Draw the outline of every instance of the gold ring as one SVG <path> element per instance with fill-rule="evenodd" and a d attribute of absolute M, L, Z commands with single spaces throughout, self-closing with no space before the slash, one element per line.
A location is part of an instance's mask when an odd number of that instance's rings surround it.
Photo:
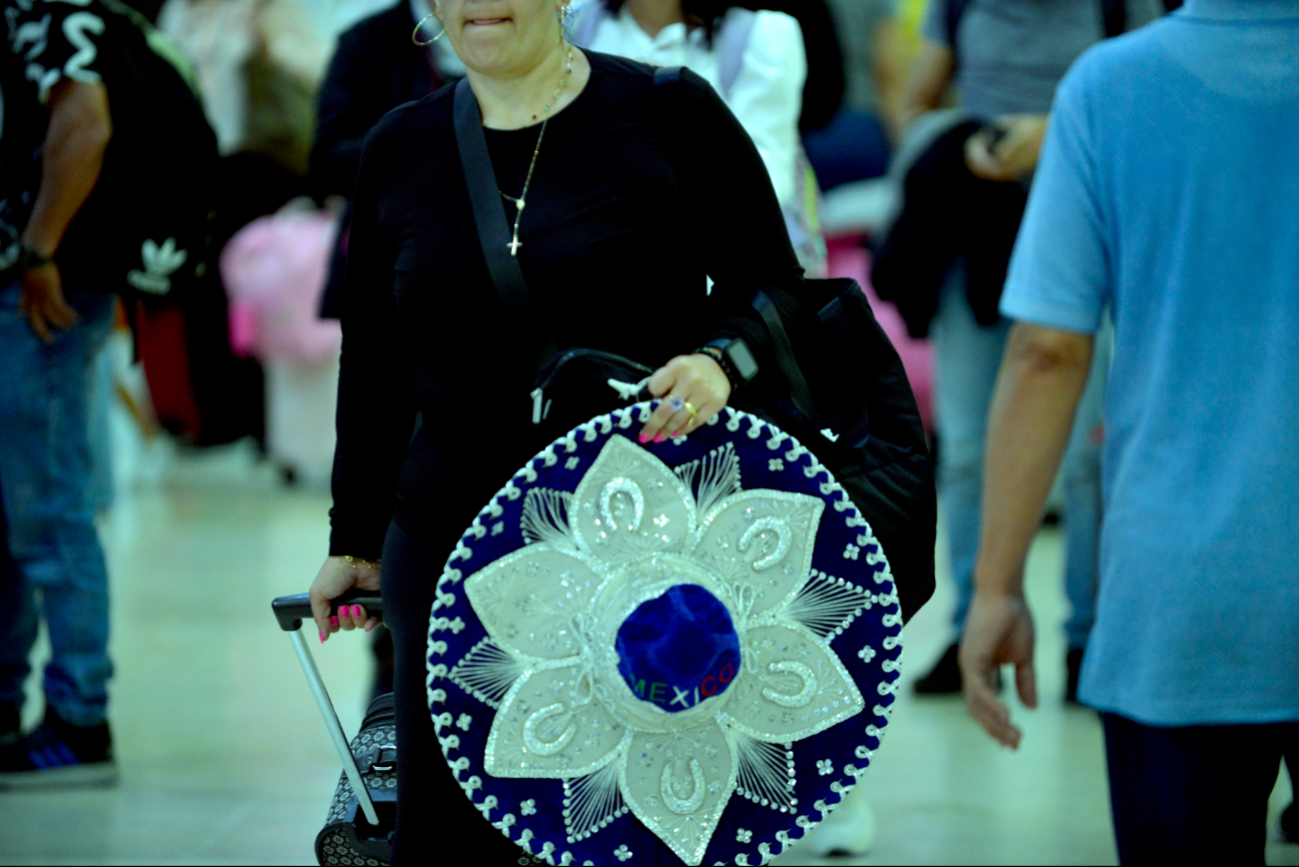
<path fill-rule="evenodd" d="M 684 404 L 683 408 L 689 412 L 689 417 L 686 426 L 687 429 L 692 428 L 697 421 L 697 412 L 691 403 L 687 401 Z"/>

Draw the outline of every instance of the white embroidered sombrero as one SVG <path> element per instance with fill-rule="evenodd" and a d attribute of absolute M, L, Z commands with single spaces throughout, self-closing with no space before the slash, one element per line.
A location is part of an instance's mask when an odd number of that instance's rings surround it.
<path fill-rule="evenodd" d="M 645 402 L 591 420 L 535 456 L 483 509 L 448 560 L 433 607 L 429 649 L 429 702 L 443 752 L 466 794 L 492 824 L 529 852 L 553 864 L 759 863 L 782 852 L 833 809 L 867 766 L 891 711 L 901 652 L 901 616 L 887 562 L 865 519 L 830 474 L 806 448 L 769 423 L 730 408 L 686 438 L 641 446 L 634 437 L 654 406 Z"/>

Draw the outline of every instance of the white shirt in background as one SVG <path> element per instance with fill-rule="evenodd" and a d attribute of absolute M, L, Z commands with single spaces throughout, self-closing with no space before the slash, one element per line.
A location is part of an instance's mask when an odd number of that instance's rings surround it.
<path fill-rule="evenodd" d="M 720 33 L 732 15 L 747 10 L 732 9 L 719 27 L 711 50 L 705 43 L 703 29 L 688 31 L 684 23 L 671 24 L 651 39 L 625 7 L 615 16 L 607 16 L 596 29 L 589 46 L 593 51 L 622 56 L 658 66 L 685 66 L 709 82 L 720 95 L 752 139 L 765 164 L 782 207 L 794 198 L 796 154 L 799 143 L 798 122 L 806 70 L 806 58 L 800 27 L 792 16 L 772 11 L 757 11 L 739 72 L 729 92 L 723 94 L 720 79 Z M 588 0 L 574 10 L 579 16 L 585 6 L 601 0 Z"/>

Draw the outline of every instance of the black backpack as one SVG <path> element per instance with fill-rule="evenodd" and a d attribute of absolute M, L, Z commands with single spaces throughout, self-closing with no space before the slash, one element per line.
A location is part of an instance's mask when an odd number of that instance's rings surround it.
<path fill-rule="evenodd" d="M 218 156 L 216 139 L 204 113 L 188 62 L 176 47 L 138 13 L 116 0 L 92 0 L 91 10 L 103 18 L 106 29 L 99 39 L 100 69 L 107 92 L 113 127 L 101 177 L 67 232 L 59 259 L 65 277 L 131 298 L 175 300 L 187 293 L 211 266 L 212 193 Z"/>

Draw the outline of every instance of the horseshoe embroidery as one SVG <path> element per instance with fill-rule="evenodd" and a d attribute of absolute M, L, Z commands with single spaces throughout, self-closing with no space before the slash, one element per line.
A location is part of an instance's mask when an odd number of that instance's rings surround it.
<path fill-rule="evenodd" d="M 752 564 L 755 571 L 762 571 L 775 565 L 785 558 L 792 548 L 793 534 L 788 524 L 783 520 L 768 516 L 756 520 L 742 536 L 738 544 L 738 551 L 746 552 L 763 532 L 776 532 L 777 541 L 774 551 L 758 559 Z"/>
<path fill-rule="evenodd" d="M 536 727 L 544 720 L 564 713 L 566 709 L 564 704 L 556 702 L 531 714 L 523 726 L 523 740 L 529 751 L 536 755 L 544 757 L 554 755 L 562 751 L 576 734 L 576 725 L 570 724 L 554 741 L 543 741 L 536 733 Z"/>
<path fill-rule="evenodd" d="M 691 759 L 689 765 L 692 781 L 692 793 L 688 798 L 682 799 L 676 795 L 673 784 L 674 767 L 671 763 L 664 767 L 661 779 L 661 795 L 665 804 L 674 812 L 681 815 L 688 815 L 697 811 L 702 805 L 706 794 L 705 777 L 699 762 L 695 759 Z"/>

